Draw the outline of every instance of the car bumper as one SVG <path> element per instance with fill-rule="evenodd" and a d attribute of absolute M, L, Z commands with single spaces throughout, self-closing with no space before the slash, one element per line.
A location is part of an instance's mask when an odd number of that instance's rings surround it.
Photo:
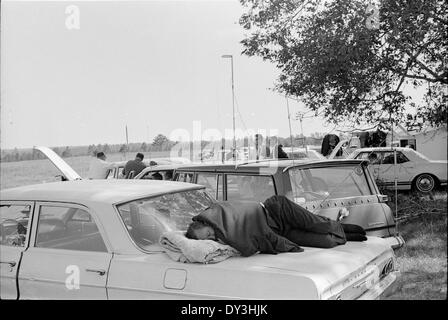
<path fill-rule="evenodd" d="M 405 241 L 402 236 L 398 234 L 398 235 L 387 237 L 382 239 L 386 240 L 389 245 L 395 250 L 401 248 L 405 243 Z"/>
<path fill-rule="evenodd" d="M 399 271 L 395 271 L 390 273 L 386 276 L 379 282 L 367 291 L 357 298 L 357 300 L 374 300 L 379 299 L 381 295 L 397 278 L 400 272 Z"/>

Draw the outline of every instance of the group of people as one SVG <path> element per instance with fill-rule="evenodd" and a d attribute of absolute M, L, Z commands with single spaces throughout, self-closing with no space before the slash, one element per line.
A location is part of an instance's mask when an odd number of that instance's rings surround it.
<path fill-rule="evenodd" d="M 106 160 L 107 158 L 104 152 L 98 152 L 95 157 L 90 163 L 88 175 L 88 179 L 106 179 L 110 171 L 114 168 L 114 164 Z M 127 162 L 122 170 L 122 174 L 124 178 L 130 178 L 130 175 L 136 176 L 144 169 L 146 168 L 146 164 L 143 162 L 144 156 L 142 153 L 137 153 L 134 159 Z M 156 165 L 156 162 L 151 162 L 151 165 Z"/>

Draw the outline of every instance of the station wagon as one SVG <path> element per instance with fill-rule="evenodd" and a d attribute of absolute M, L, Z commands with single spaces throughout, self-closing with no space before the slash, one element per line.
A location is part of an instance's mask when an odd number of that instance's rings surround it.
<path fill-rule="evenodd" d="M 273 195 L 284 195 L 314 213 L 336 220 L 341 208 L 347 208 L 350 213 L 342 222 L 357 224 L 363 227 L 369 235 L 387 238 L 393 248 L 398 248 L 404 244 L 404 239 L 395 231 L 395 221 L 391 209 L 386 203 L 387 197 L 381 194 L 368 168 L 368 161 L 362 160 L 316 160 L 305 159 L 299 160 L 261 161 L 238 164 L 193 165 L 180 167 L 175 172 L 174 180 L 204 185 L 211 194 L 218 200 L 256 200 L 261 202 Z"/>

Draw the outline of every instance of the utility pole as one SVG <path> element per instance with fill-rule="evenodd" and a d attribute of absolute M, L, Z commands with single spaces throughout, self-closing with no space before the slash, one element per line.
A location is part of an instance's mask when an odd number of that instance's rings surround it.
<path fill-rule="evenodd" d="M 304 113 L 302 112 L 298 112 L 296 115 L 296 120 L 299 120 L 300 121 L 301 133 L 302 145 L 305 149 L 305 144 L 303 132 L 303 123 Z"/>
<path fill-rule="evenodd" d="M 290 133 L 291 149 L 293 155 L 294 153 L 293 138 L 291 124 L 291 118 L 289 106 L 289 102 L 287 96 L 285 96 L 287 107 L 288 116 L 289 128 Z M 294 155 L 293 158 L 294 160 Z"/>
<path fill-rule="evenodd" d="M 129 145 L 128 138 L 128 132 L 127 123 L 125 126 L 126 141 L 125 156 L 125 160 L 127 156 L 128 146 Z"/>
<path fill-rule="evenodd" d="M 236 161 L 236 143 L 235 124 L 235 107 L 234 88 L 234 81 L 233 62 L 233 55 L 222 55 L 222 58 L 230 58 L 231 60 L 231 72 L 232 92 L 232 107 L 233 127 L 233 151 L 232 153 L 233 157 L 235 163 Z"/>

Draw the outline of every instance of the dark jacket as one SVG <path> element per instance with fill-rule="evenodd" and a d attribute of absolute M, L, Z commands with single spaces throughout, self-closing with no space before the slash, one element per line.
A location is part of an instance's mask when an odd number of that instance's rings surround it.
<path fill-rule="evenodd" d="M 134 171 L 134 177 L 139 174 L 142 170 L 146 168 L 146 166 L 142 161 L 136 160 L 129 160 L 126 164 L 122 172 L 125 177 L 129 177 L 128 176 L 131 171 Z"/>
<path fill-rule="evenodd" d="M 249 256 L 258 252 L 274 254 L 281 252 L 299 252 L 304 250 L 297 245 L 273 231 L 267 223 L 265 211 L 260 203 L 254 202 L 233 201 L 231 202 L 219 202 L 212 205 L 206 210 L 193 218 L 193 220 L 204 222 L 214 228 L 216 236 L 225 243 L 240 251 L 243 256 Z"/>

